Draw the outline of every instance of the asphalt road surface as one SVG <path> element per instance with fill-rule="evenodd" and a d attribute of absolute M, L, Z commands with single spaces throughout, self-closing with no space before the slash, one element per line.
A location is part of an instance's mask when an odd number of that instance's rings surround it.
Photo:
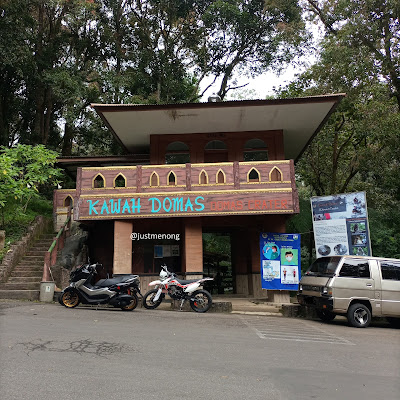
<path fill-rule="evenodd" d="M 118 309 L 98 309 L 81 307 L 71 310 L 56 304 L 2 301 L 0 305 L 0 396 L 1 400 L 77 399 L 81 400 L 148 399 L 280 399 L 291 400 L 314 399 L 371 399 L 400 400 L 400 332 L 379 321 L 366 329 L 350 328 L 342 318 L 328 324 L 315 321 L 277 317 L 166 311 L 138 309 L 132 312 L 123 312 Z"/>

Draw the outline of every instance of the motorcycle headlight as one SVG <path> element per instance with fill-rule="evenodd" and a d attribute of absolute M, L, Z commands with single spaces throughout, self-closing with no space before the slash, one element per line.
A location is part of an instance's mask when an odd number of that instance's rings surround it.
<path fill-rule="evenodd" d="M 303 288 L 302 285 L 299 285 L 299 292 L 302 292 Z"/>

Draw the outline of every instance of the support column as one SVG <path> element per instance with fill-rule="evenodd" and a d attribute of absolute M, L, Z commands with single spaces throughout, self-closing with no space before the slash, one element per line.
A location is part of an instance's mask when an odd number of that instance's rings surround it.
<path fill-rule="evenodd" d="M 194 279 L 199 276 L 202 277 L 203 273 L 203 252 L 202 229 L 202 223 L 201 218 L 184 218 L 184 249 L 183 272 L 185 272 L 187 279 Z"/>
<path fill-rule="evenodd" d="M 251 295 L 255 298 L 267 298 L 268 296 L 267 290 L 261 288 L 261 271 L 260 250 L 259 237 L 260 233 L 259 229 L 255 228 L 249 228 L 248 234 L 250 239 L 250 251 L 251 265 L 251 269 L 249 277 L 249 291 Z"/>
<path fill-rule="evenodd" d="M 114 223 L 114 247 L 113 270 L 113 274 L 132 274 L 132 241 L 130 236 L 133 231 L 133 222 L 129 221 L 123 221 L 116 220 Z"/>
<path fill-rule="evenodd" d="M 236 294 L 241 294 L 247 296 L 249 293 L 249 282 L 248 277 L 249 273 L 248 269 L 248 259 L 250 256 L 250 252 L 248 246 L 247 234 L 247 230 L 243 229 L 233 229 L 231 236 L 231 253 L 232 265 L 236 282 Z"/>

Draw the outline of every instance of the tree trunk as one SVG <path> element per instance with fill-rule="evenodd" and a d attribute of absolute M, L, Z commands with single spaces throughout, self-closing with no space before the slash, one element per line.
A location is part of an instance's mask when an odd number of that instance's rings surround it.
<path fill-rule="evenodd" d="M 50 125 L 53 108 L 52 94 L 52 90 L 53 89 L 49 88 L 46 91 L 46 96 L 45 94 L 46 102 L 45 100 L 46 108 L 46 113 L 44 116 L 44 123 L 42 135 L 42 144 L 46 145 L 48 141 L 50 129 Z"/>
<path fill-rule="evenodd" d="M 72 152 L 72 147 L 74 134 L 74 130 L 71 124 L 66 122 L 65 127 L 65 131 L 63 139 L 62 156 L 71 156 Z"/>
<path fill-rule="evenodd" d="M 0 97 L 0 146 L 4 146 L 8 147 L 9 141 L 9 134 L 7 124 L 6 124 L 4 116 L 8 114 L 4 111 L 4 103 L 1 95 Z"/>

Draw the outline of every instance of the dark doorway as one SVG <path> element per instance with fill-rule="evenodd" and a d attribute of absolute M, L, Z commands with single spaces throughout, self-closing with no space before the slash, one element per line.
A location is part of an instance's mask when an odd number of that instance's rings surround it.
<path fill-rule="evenodd" d="M 214 281 L 209 281 L 205 288 L 213 294 L 231 294 L 235 293 L 235 280 L 233 274 L 231 256 L 231 234 L 228 232 L 203 232 L 203 267 L 204 275 L 207 276 L 213 277 Z"/>
<path fill-rule="evenodd" d="M 181 272 L 181 251 L 179 242 L 173 240 L 163 239 L 159 239 L 157 240 L 145 240 L 133 242 L 132 262 L 133 268 L 133 273 L 141 273 L 158 275 L 161 269 L 161 265 L 166 264 L 171 272 L 175 272 L 177 273 Z"/>

